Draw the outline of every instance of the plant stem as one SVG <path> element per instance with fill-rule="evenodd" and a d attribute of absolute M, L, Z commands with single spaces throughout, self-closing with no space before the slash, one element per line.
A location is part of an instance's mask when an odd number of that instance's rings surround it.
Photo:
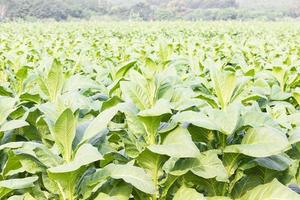
<path fill-rule="evenodd" d="M 68 198 L 66 199 L 70 200 L 74 200 L 73 194 L 72 183 L 70 184 L 69 182 L 69 184 L 68 187 L 69 185 L 68 190 Z"/>
<path fill-rule="evenodd" d="M 226 142 L 227 138 L 226 135 L 225 135 L 221 133 L 219 133 L 221 147 L 223 150 L 226 146 Z"/>
<path fill-rule="evenodd" d="M 67 197 L 66 199 L 65 194 L 63 190 L 61 185 L 56 181 L 58 187 L 62 196 L 63 200 L 67 200 Z"/>
<path fill-rule="evenodd" d="M 152 196 L 152 200 L 157 200 L 157 196 L 158 186 L 158 167 L 156 167 L 153 171 L 153 179 L 156 190 L 156 191 Z"/>

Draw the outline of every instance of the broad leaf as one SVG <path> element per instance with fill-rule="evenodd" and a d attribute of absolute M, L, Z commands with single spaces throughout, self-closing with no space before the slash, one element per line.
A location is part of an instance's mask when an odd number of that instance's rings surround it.
<path fill-rule="evenodd" d="M 23 120 L 11 120 L 5 123 L 1 126 L 0 131 L 8 131 L 12 130 L 26 126 L 30 125 L 25 121 Z"/>
<path fill-rule="evenodd" d="M 231 153 L 242 153 L 242 154 L 254 157 L 266 157 L 282 153 L 288 149 L 289 147 L 289 143 L 286 137 L 282 132 L 277 129 L 271 127 L 265 126 L 267 127 L 252 128 L 248 130 L 240 144 L 228 146 L 224 149 L 224 152 Z"/>
<path fill-rule="evenodd" d="M 46 80 L 45 83 L 48 91 L 49 97 L 51 101 L 56 101 L 58 96 L 61 92 L 63 86 L 64 80 L 63 67 L 61 63 L 56 59 L 54 59 L 51 67 Z"/>
<path fill-rule="evenodd" d="M 254 161 L 259 165 L 263 167 L 264 167 L 275 170 L 279 171 L 283 171 L 287 169 L 292 163 L 292 160 L 285 154 L 282 154 L 278 155 L 274 155 L 269 157 L 263 158 L 256 158 Z"/>
<path fill-rule="evenodd" d="M 178 128 L 172 131 L 166 136 L 161 145 L 151 145 L 147 148 L 151 151 L 158 154 L 168 155 L 168 156 L 181 158 L 188 157 L 195 157 L 199 155 L 199 151 L 197 147 L 193 142 L 190 134 L 187 129 L 186 129 L 179 127 Z"/>
<path fill-rule="evenodd" d="M 139 112 L 138 115 L 144 117 L 156 117 L 160 116 L 164 114 L 171 113 L 170 104 L 169 102 L 163 99 L 161 99 L 156 102 L 156 103 L 152 108 L 144 110 Z"/>
<path fill-rule="evenodd" d="M 128 200 L 130 197 L 132 190 L 132 186 L 123 182 L 119 182 L 121 183 L 118 183 L 111 188 L 110 189 L 107 193 L 99 193 L 95 199 L 96 200 Z"/>
<path fill-rule="evenodd" d="M 299 200 L 300 199 L 300 195 L 294 192 L 285 186 L 280 183 L 277 179 L 275 179 L 271 182 L 263 185 L 258 186 L 253 189 L 249 191 L 244 195 L 240 198 L 237 200 L 248 200 L 252 199 L 259 200 L 280 199 L 297 200 Z"/>
<path fill-rule="evenodd" d="M 198 156 L 195 158 L 182 158 L 176 161 L 173 166 L 169 169 L 169 173 L 173 175 L 178 176 L 182 175 L 190 171 L 196 175 L 202 177 L 206 179 L 216 178 L 216 180 L 221 181 L 228 181 L 228 178 L 227 173 L 223 165 L 221 160 L 217 157 L 217 152 L 212 150 L 213 151 L 207 151 L 202 153 Z"/>
<path fill-rule="evenodd" d="M 38 177 L 36 176 L 31 176 L 33 177 L 21 178 L 5 180 L 0 181 L 0 195 L 1 199 L 3 197 L 10 192 L 14 190 L 23 189 L 31 187 L 35 186 L 34 185 L 34 181 L 35 183 L 38 179 Z"/>
<path fill-rule="evenodd" d="M 8 116 L 14 109 L 15 103 L 16 103 L 16 99 L 9 97 L 0 97 L 0 125 L 5 122 L 5 121 Z"/>
<path fill-rule="evenodd" d="M 120 107 L 120 105 L 117 105 L 115 106 L 105 110 L 98 115 L 89 125 L 86 129 L 83 136 L 82 141 L 83 142 L 84 142 L 96 136 L 97 134 L 105 132 L 107 129 L 108 124 L 112 119 L 118 112 Z"/>
<path fill-rule="evenodd" d="M 229 103 L 233 94 L 234 90 L 236 86 L 236 76 L 235 74 L 231 72 L 221 71 L 215 68 L 216 67 L 211 67 L 210 70 L 210 74 L 212 81 L 214 85 L 214 89 L 216 93 L 217 97 L 222 108 L 225 108 Z"/>
<path fill-rule="evenodd" d="M 56 121 L 54 127 L 54 135 L 56 142 L 59 146 L 65 160 L 68 162 L 71 160 L 72 156 L 72 144 L 75 137 L 76 125 L 77 120 L 70 109 L 66 109 L 59 117 Z"/>
<path fill-rule="evenodd" d="M 154 185 L 150 177 L 145 172 L 142 168 L 137 167 L 129 165 L 121 165 L 111 164 L 107 166 L 104 168 L 110 172 L 110 176 L 115 179 L 122 179 L 126 182 L 131 184 L 132 185 L 136 188 L 146 193 L 153 194 L 156 190 Z"/>
<path fill-rule="evenodd" d="M 82 144 L 84 145 L 80 146 L 75 155 L 74 160 L 71 161 L 71 162 L 48 169 L 50 173 L 65 173 L 75 171 L 79 169 L 81 167 L 87 165 L 96 161 L 101 160 L 103 159 L 102 155 L 99 153 L 98 149 L 94 147 L 90 144 Z"/>
<path fill-rule="evenodd" d="M 198 193 L 195 189 L 191 188 L 189 188 L 183 185 L 184 186 L 181 186 L 179 190 L 176 193 L 173 199 L 174 200 L 184 200 L 182 199 L 189 200 L 205 200 L 205 196 L 204 198 L 203 194 Z"/>

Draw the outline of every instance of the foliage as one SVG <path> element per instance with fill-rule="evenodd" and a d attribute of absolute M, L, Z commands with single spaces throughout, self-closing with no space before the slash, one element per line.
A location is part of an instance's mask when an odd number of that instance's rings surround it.
<path fill-rule="evenodd" d="M 21 23 L 1 24 L 0 69 L 0 199 L 44 200 L 51 199 L 73 200 L 77 199 L 160 200 L 210 200 L 299 199 L 300 169 L 300 74 L 299 23 L 214 23 L 168 22 L 152 23 L 133 22 L 127 23 Z"/>
<path fill-rule="evenodd" d="M 269 0 L 262 1 L 244 0 L 159 0 L 125 0 L 127 1 L 115 0 L 111 1 L 105 0 L 0 0 L 0 20 L 14 20 L 21 19 L 30 20 L 39 19 L 54 19 L 57 21 L 73 19 L 99 19 L 120 20 L 133 20 L 137 21 L 142 20 L 146 21 L 161 20 L 174 20 L 178 19 L 193 20 L 251 20 L 255 19 L 262 20 L 278 20 L 284 18 L 295 18 L 299 17 L 299 3 L 295 0 L 276 0 L 276 2 Z"/>

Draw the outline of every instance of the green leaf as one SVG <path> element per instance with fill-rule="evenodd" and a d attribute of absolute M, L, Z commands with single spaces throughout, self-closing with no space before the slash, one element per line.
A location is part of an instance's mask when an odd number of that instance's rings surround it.
<path fill-rule="evenodd" d="M 101 89 L 99 85 L 96 82 L 89 78 L 85 76 L 79 75 L 78 74 L 73 76 L 72 76 L 68 79 L 65 82 L 63 88 L 63 92 L 67 92 L 80 90 L 95 89 Z"/>
<path fill-rule="evenodd" d="M 277 129 L 270 127 L 266 126 L 264 127 L 252 128 L 247 131 L 247 132 L 242 140 L 241 144 L 227 146 L 224 150 L 224 152 L 231 153 L 240 153 L 253 157 L 266 157 L 279 154 L 284 152 L 285 151 L 290 147 L 287 139 L 284 133 L 283 133 Z"/>
<path fill-rule="evenodd" d="M 279 171 L 283 171 L 287 169 L 292 163 L 292 160 L 285 154 L 282 154 L 278 155 L 274 155 L 269 157 L 263 158 L 256 158 L 254 161 L 259 165 L 266 168 Z"/>
<path fill-rule="evenodd" d="M 290 132 L 290 137 L 288 139 L 290 144 L 294 144 L 300 142 L 300 127 L 298 127 L 294 129 Z"/>
<path fill-rule="evenodd" d="M 214 87 L 217 97 L 222 108 L 225 108 L 231 100 L 234 90 L 236 86 L 236 76 L 234 73 L 226 71 L 221 71 L 215 68 L 216 67 L 211 67 L 210 70 L 210 74 Z"/>
<path fill-rule="evenodd" d="M 11 120 L 7 122 L 2 125 L 0 131 L 8 131 L 20 128 L 25 126 L 29 126 L 29 125 L 26 121 L 22 120 Z"/>
<path fill-rule="evenodd" d="M 54 188 L 56 187 L 60 190 L 56 191 L 60 194 L 61 199 L 74 199 L 76 186 L 79 180 L 79 175 L 83 173 L 83 170 L 77 170 L 77 171 L 65 173 L 54 173 L 48 172 L 48 176 L 54 185 L 55 182 L 55 186 L 51 186 Z"/>
<path fill-rule="evenodd" d="M 80 185 L 80 193 L 83 197 L 83 199 L 86 199 L 91 196 L 91 194 L 96 192 L 101 187 L 106 183 L 110 175 L 110 172 L 104 167 L 105 168 L 100 168 L 94 171 L 93 172 L 93 173 L 86 175 L 88 176 L 83 177 L 82 183 Z"/>
<path fill-rule="evenodd" d="M 144 110 L 150 107 L 151 105 L 151 101 L 149 95 L 154 92 L 153 90 L 149 91 L 147 89 L 148 82 L 147 81 L 141 74 L 135 71 L 131 71 L 130 76 L 131 74 L 132 80 L 134 77 L 134 80 L 128 81 L 121 81 L 120 83 L 120 87 L 123 95 L 132 100 L 140 110 Z"/>
<path fill-rule="evenodd" d="M 143 169 L 135 166 L 127 165 L 123 165 L 111 164 L 107 166 L 104 168 L 110 172 L 110 176 L 115 179 L 122 179 L 126 182 L 129 183 L 141 191 L 146 193 L 151 194 L 155 193 L 155 187 L 152 181 L 150 176 L 147 175 Z"/>
<path fill-rule="evenodd" d="M 84 133 L 83 137 L 81 141 L 82 143 L 96 136 L 97 134 L 105 132 L 109 123 L 118 112 L 120 108 L 121 105 L 119 104 L 117 105 L 112 107 L 105 110 L 98 115 L 89 125 L 86 129 Z"/>
<path fill-rule="evenodd" d="M 44 173 L 42 175 L 42 183 L 44 186 L 50 193 L 58 195 L 60 193 L 58 185 L 56 182 L 49 178 L 48 174 Z"/>
<path fill-rule="evenodd" d="M 87 165 L 96 161 L 101 160 L 103 159 L 102 155 L 99 153 L 98 149 L 94 147 L 90 144 L 84 144 L 80 146 L 75 155 L 75 156 L 74 160 L 68 163 L 47 169 L 52 173 L 65 173 L 75 171 L 79 169 L 81 167 Z"/>
<path fill-rule="evenodd" d="M 266 126 L 266 125 L 275 128 L 279 127 L 278 123 L 276 122 L 275 121 L 271 116 L 266 113 L 257 111 L 249 111 L 242 115 L 242 125 L 245 126 L 257 127 Z"/>
<path fill-rule="evenodd" d="M 64 80 L 63 67 L 61 63 L 56 59 L 53 59 L 51 67 L 46 78 L 45 79 L 41 78 L 38 79 L 38 81 L 41 91 L 49 98 L 51 102 L 55 102 L 56 101 L 58 96 L 61 92 L 63 86 Z"/>
<path fill-rule="evenodd" d="M 178 177 L 176 176 L 168 175 L 168 177 L 164 180 L 162 184 L 160 184 L 161 188 L 162 188 L 162 192 L 160 196 L 162 200 L 163 199 L 166 199 L 168 195 L 168 193 L 170 193 L 173 187 L 178 179 Z"/>
<path fill-rule="evenodd" d="M 286 100 L 291 97 L 291 93 L 283 92 L 283 91 L 279 86 L 274 84 L 272 87 L 271 92 L 270 98 L 271 100 L 282 101 Z"/>
<path fill-rule="evenodd" d="M 118 183 L 111 188 L 110 189 L 107 193 L 99 193 L 95 200 L 128 200 L 130 197 L 132 190 L 132 186 L 127 184 L 123 182 L 119 182 L 121 183 Z"/>
<path fill-rule="evenodd" d="M 42 145 L 35 147 L 33 150 L 38 160 L 44 165 L 49 168 L 57 166 L 63 163 L 63 159 L 58 155 L 57 155 L 45 146 L 43 145 Z"/>
<path fill-rule="evenodd" d="M 213 197 L 207 197 L 206 200 L 233 200 L 231 198 L 222 196 L 217 196 Z"/>
<path fill-rule="evenodd" d="M 16 99 L 10 97 L 6 97 L 2 96 L 1 98 L 0 96 L 0 125 L 3 124 L 9 115 L 14 109 L 15 103 L 16 103 Z"/>
<path fill-rule="evenodd" d="M 203 194 L 198 193 L 195 189 L 186 187 L 184 184 L 183 186 L 181 186 L 179 190 L 176 192 L 174 197 L 173 200 L 184 200 L 182 199 L 189 200 L 205 200 L 205 196 L 204 198 Z"/>
<path fill-rule="evenodd" d="M 151 151 L 158 154 L 168 155 L 168 156 L 180 158 L 189 157 L 197 157 L 200 153 L 197 147 L 193 142 L 190 134 L 187 129 L 186 129 L 179 127 L 178 128 L 168 133 L 168 134 L 163 141 L 161 145 L 151 145 L 147 148 Z"/>
<path fill-rule="evenodd" d="M 279 83 L 281 90 L 284 91 L 285 85 L 286 74 L 286 70 L 281 66 L 274 66 L 272 69 L 272 73 L 275 78 L 276 78 Z"/>
<path fill-rule="evenodd" d="M 211 121 L 215 123 L 215 125 L 219 127 L 219 131 L 227 135 L 229 135 L 233 134 L 236 129 L 238 128 L 240 117 L 240 104 L 231 104 L 225 109 L 224 110 L 224 111 L 214 109 L 210 110 L 208 110 L 208 114 Z"/>
<path fill-rule="evenodd" d="M 156 177 L 158 180 L 158 175 L 159 171 L 163 164 L 163 163 L 166 159 L 162 156 L 158 154 L 156 154 L 152 152 L 147 149 L 146 149 L 141 153 L 140 153 L 136 160 L 139 166 L 143 168 L 151 177 Z"/>
<path fill-rule="evenodd" d="M 196 126 L 204 128 L 210 130 L 216 130 L 221 132 L 227 135 L 231 135 L 238 128 L 240 119 L 240 105 L 238 104 L 231 104 L 224 110 L 213 109 L 209 109 L 205 112 L 208 114 L 206 114 L 199 112 L 188 111 L 177 114 L 174 118 L 175 121 L 183 123 L 190 123 Z"/>
<path fill-rule="evenodd" d="M 63 68 L 61 63 L 56 59 L 54 59 L 51 67 L 49 72 L 45 83 L 48 91 L 50 100 L 52 101 L 56 101 L 57 99 L 57 97 L 61 92 L 63 86 L 64 80 Z"/>
<path fill-rule="evenodd" d="M 171 113 L 170 104 L 167 100 L 163 99 L 159 99 L 153 107 L 149 109 L 143 110 L 138 113 L 139 116 L 144 117 L 156 117 L 160 116 L 164 114 Z"/>
<path fill-rule="evenodd" d="M 152 152 L 147 149 L 146 149 L 141 153 L 140 153 L 138 157 L 136 159 L 138 165 L 144 169 L 147 173 L 147 174 L 151 176 L 153 181 L 155 185 L 157 185 L 159 181 L 159 177 L 163 176 L 164 173 L 163 172 L 162 168 L 163 164 L 166 160 L 167 159 L 166 156 L 159 155 Z M 158 194 L 154 194 L 155 196 Z"/>
<path fill-rule="evenodd" d="M 122 112 L 124 112 L 126 119 L 125 117 L 127 124 L 129 133 L 134 135 L 136 138 L 143 137 L 146 133 L 146 132 L 143 121 L 142 122 L 138 116 L 137 117 L 138 109 L 132 104 L 125 104 L 127 105 L 122 108 Z"/>
<path fill-rule="evenodd" d="M 136 61 L 130 61 L 126 63 L 119 67 L 119 69 L 117 69 L 117 73 L 116 71 L 114 79 L 120 79 L 124 77 L 128 70 L 134 66 L 136 66 L 134 65 L 138 62 Z"/>
<path fill-rule="evenodd" d="M 294 92 L 293 91 L 292 95 L 297 102 L 299 106 L 300 104 L 300 88 L 296 88 Z"/>
<path fill-rule="evenodd" d="M 56 183 L 60 193 L 63 199 L 71 199 L 75 198 L 76 194 L 75 192 L 77 188 L 80 179 L 79 179 L 82 174 L 84 174 L 85 168 L 82 167 L 104 158 L 102 156 L 98 151 L 98 149 L 94 147 L 90 144 L 83 144 L 77 151 L 74 160 L 68 163 L 64 164 L 48 169 L 48 175 L 51 180 Z"/>
<path fill-rule="evenodd" d="M 56 143 L 58 144 L 65 160 L 69 163 L 72 157 L 72 143 L 75 137 L 76 127 L 76 123 L 77 121 L 71 109 L 68 108 L 60 115 L 55 123 L 54 128 L 54 135 Z"/>
<path fill-rule="evenodd" d="M 7 160 L 5 164 L 2 168 L 2 172 L 1 173 L 3 177 L 5 177 L 20 173 L 25 171 L 22 167 L 22 166 L 18 157 L 11 152 L 10 153 L 9 151 Z"/>
<path fill-rule="evenodd" d="M 175 115 L 174 119 L 176 122 L 185 123 L 190 123 L 198 127 L 201 127 L 210 130 L 219 130 L 219 126 L 216 124 L 203 113 L 199 112 L 190 111 L 186 111 Z"/>
<path fill-rule="evenodd" d="M 207 151 L 202 153 L 198 156 L 195 158 L 182 158 L 176 161 L 169 171 L 170 174 L 176 176 L 180 176 L 190 171 L 194 174 L 198 176 L 202 177 L 206 179 L 216 178 L 217 181 L 227 182 L 228 180 L 228 176 L 225 168 L 222 163 L 222 161 L 218 158 L 217 153 L 217 151 L 213 150 L 209 151 Z"/>
<path fill-rule="evenodd" d="M 6 149 L 6 148 L 11 149 L 15 149 L 20 148 L 26 143 L 24 142 L 10 142 L 5 144 L 4 144 L 0 146 L 0 151 Z"/>
<path fill-rule="evenodd" d="M 223 161 L 224 165 L 225 168 L 229 176 L 233 175 L 241 163 L 241 158 L 242 160 L 243 155 L 234 153 L 224 153 L 222 161 Z"/>
<path fill-rule="evenodd" d="M 23 194 L 25 195 L 14 195 L 8 198 L 7 200 L 33 200 L 37 199 L 35 198 L 28 193 Z"/>
<path fill-rule="evenodd" d="M 4 180 L 0 181 L 0 196 L 1 198 L 10 192 L 14 190 L 23 189 L 31 187 L 34 187 L 34 181 L 35 183 L 38 179 L 38 177 L 36 176 L 31 176 L 33 177 L 22 178 L 18 178 L 14 179 Z"/>
<path fill-rule="evenodd" d="M 189 184 L 193 184 L 193 185 L 197 186 L 197 190 L 202 191 L 208 196 L 222 196 L 227 189 L 228 185 L 228 183 L 224 182 L 219 182 L 215 180 L 217 179 L 207 179 L 197 176 L 196 176 L 192 173 L 188 173 L 183 176 L 185 182 Z"/>
<path fill-rule="evenodd" d="M 249 191 L 247 193 L 237 200 L 253 200 L 251 199 L 260 200 L 266 200 L 277 199 L 300 200 L 300 195 L 299 195 L 280 183 L 277 179 L 275 179 L 271 182 L 263 185 L 260 185 Z"/>

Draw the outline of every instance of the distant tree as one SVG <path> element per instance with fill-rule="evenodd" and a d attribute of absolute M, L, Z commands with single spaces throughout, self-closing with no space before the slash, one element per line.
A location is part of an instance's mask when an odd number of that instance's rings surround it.
<path fill-rule="evenodd" d="M 141 2 L 142 3 L 138 3 L 134 5 L 130 8 L 130 11 L 133 13 L 138 14 L 139 17 L 143 20 L 149 20 L 153 18 L 153 11 L 150 6 L 151 5 L 149 5 L 145 3 Z"/>
<path fill-rule="evenodd" d="M 98 11 L 99 10 L 99 6 L 101 3 L 102 2 L 106 2 L 108 1 L 98 0 L 65 0 L 65 2 L 67 2 L 69 6 L 75 5 L 81 8 L 81 9 L 85 9 L 94 11 Z"/>
<path fill-rule="evenodd" d="M 293 8 L 290 9 L 288 13 L 291 17 L 300 17 L 300 3 L 299 0 L 297 4 L 296 2 L 295 5 L 294 4 Z"/>
<path fill-rule="evenodd" d="M 169 4 L 167 3 L 171 0 L 146 0 L 146 2 L 150 5 L 161 6 L 165 6 L 167 4 Z"/>
<path fill-rule="evenodd" d="M 22 19 L 33 18 L 43 19 L 48 18 L 53 18 L 57 20 L 66 20 L 69 16 L 73 18 L 87 19 L 93 16 L 107 16 L 113 19 L 128 20 L 126 19 L 145 20 L 172 20 L 180 18 L 194 20 L 198 19 L 211 20 L 253 19 L 257 18 L 262 19 L 275 20 L 281 17 L 300 17 L 300 4 L 299 0 L 275 0 L 277 1 L 267 0 L 262 1 L 258 0 L 0 0 L 0 20 L 7 18 L 11 19 L 22 18 Z M 294 2 L 291 6 L 287 6 L 282 10 L 266 9 L 257 5 L 282 5 L 286 2 Z M 243 5 L 247 5 L 247 2 L 258 9 L 246 9 L 239 6 Z M 268 4 L 263 2 L 269 2 Z M 277 2 L 282 2 L 281 4 Z"/>
<path fill-rule="evenodd" d="M 176 14 L 170 10 L 168 9 L 157 9 L 156 11 L 155 9 L 154 15 L 154 19 L 157 20 L 172 20 L 176 19 Z"/>
<path fill-rule="evenodd" d="M 238 4 L 237 4 L 236 0 L 192 0 L 190 4 L 191 7 L 195 9 L 196 8 L 224 8 L 233 7 L 237 7 Z"/>
<path fill-rule="evenodd" d="M 7 0 L 0 0 L 0 20 L 4 19 L 6 15 L 7 9 Z"/>
<path fill-rule="evenodd" d="M 64 20 L 67 18 L 68 14 L 67 10 L 67 5 L 64 1 L 58 0 L 8 0 L 7 3 L 7 16 L 12 19 L 19 18 L 34 17 L 43 19 L 44 18 L 53 18 L 57 20 Z"/>
<path fill-rule="evenodd" d="M 185 12 L 188 9 L 189 5 L 189 1 L 183 0 L 173 0 L 169 1 L 169 2 L 167 6 L 167 8 L 173 11 L 181 13 L 181 12 Z"/>
<path fill-rule="evenodd" d="M 35 3 L 35 1 L 27 0 L 8 0 L 7 3 L 8 8 L 7 13 L 7 17 L 12 18 L 25 18 L 25 17 L 30 15 L 32 10 L 32 8 Z"/>
<path fill-rule="evenodd" d="M 3 20 L 5 18 L 7 11 L 7 5 L 3 2 L 0 1 L 0 20 Z"/>
<path fill-rule="evenodd" d="M 98 0 L 98 6 L 97 4 L 98 9 L 98 13 L 104 15 L 108 13 L 110 9 L 111 5 L 108 0 Z"/>
<path fill-rule="evenodd" d="M 41 19 L 48 18 L 53 18 L 59 21 L 67 19 L 68 15 L 68 8 L 67 4 L 63 1 L 59 0 L 50 0 L 52 1 L 46 0 L 42 0 L 37 3 L 36 3 L 32 9 L 32 15 L 38 18 L 43 18 Z"/>

